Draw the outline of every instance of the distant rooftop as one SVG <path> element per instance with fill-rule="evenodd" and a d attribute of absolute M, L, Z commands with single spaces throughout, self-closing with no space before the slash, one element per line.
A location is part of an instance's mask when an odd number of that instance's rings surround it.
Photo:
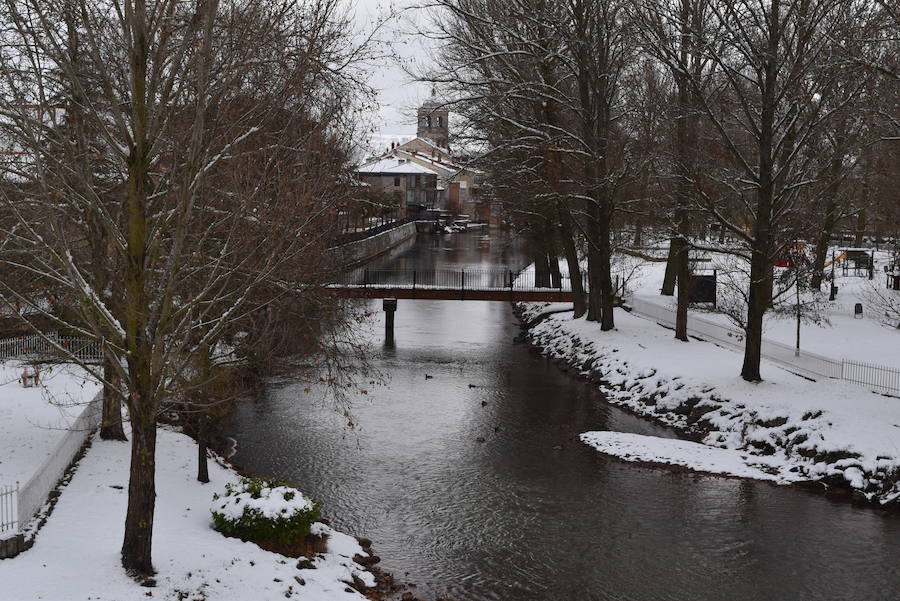
<path fill-rule="evenodd" d="M 434 170 L 415 163 L 408 159 L 391 155 L 364 164 L 357 169 L 357 173 L 382 174 L 421 174 L 438 175 L 438 172 Z"/>

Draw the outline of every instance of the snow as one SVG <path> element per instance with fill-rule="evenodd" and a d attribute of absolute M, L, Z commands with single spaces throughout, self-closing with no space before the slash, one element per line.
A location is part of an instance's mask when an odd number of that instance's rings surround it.
<path fill-rule="evenodd" d="M 603 431 L 581 433 L 580 439 L 600 452 L 628 461 L 645 463 L 664 464 L 683 467 L 696 471 L 707 473 L 772 481 L 782 483 L 798 481 L 797 473 L 789 472 L 781 476 L 777 471 L 780 465 L 767 462 L 764 458 L 753 456 L 746 452 L 736 450 L 716 448 L 699 443 L 684 440 L 663 438 L 626 433 Z"/>
<path fill-rule="evenodd" d="M 423 166 L 406 159 L 401 159 L 392 155 L 364 164 L 356 169 L 357 173 L 382 174 L 416 174 L 439 175 L 437 171 Z"/>
<path fill-rule="evenodd" d="M 81 414 L 86 404 L 96 396 L 101 387 L 89 378 L 82 369 L 71 366 L 43 367 L 40 372 L 41 386 L 25 388 L 21 386 L 20 377 L 24 366 L 13 361 L 0 365 L 0 485 L 14 485 L 17 481 L 24 484 L 50 455 L 70 424 Z"/>
<path fill-rule="evenodd" d="M 888 264 L 891 255 L 884 251 L 875 251 L 875 278 L 872 282 L 865 277 L 843 276 L 840 265 L 835 271 L 838 294 L 836 300 L 828 303 L 827 316 L 829 322 L 816 325 L 804 323 L 801 328 L 801 350 L 832 357 L 838 360 L 843 358 L 900 368 L 900 329 L 885 326 L 869 300 L 870 286 L 884 286 L 883 267 Z M 631 257 L 619 258 L 619 270 L 631 275 L 627 287 L 635 297 L 675 308 L 675 298 L 660 296 L 666 262 L 647 262 Z M 795 320 L 769 312 L 765 317 L 764 338 L 793 346 L 796 341 Z M 724 325 L 735 325 L 726 315 L 695 307 L 689 312 Z M 713 260 L 702 265 L 704 270 L 724 268 L 725 259 L 717 255 L 710 255 Z M 864 308 L 863 319 L 854 318 L 854 305 L 861 302 Z M 665 256 L 665 249 L 658 249 L 653 255 Z"/>
<path fill-rule="evenodd" d="M 222 495 L 211 504 L 211 511 L 222 514 L 228 520 L 238 520 L 243 516 L 245 509 L 255 510 L 259 512 L 261 516 L 271 519 L 281 518 L 302 511 L 314 508 L 314 503 L 300 493 L 296 489 L 285 486 L 265 487 L 261 489 L 259 497 L 254 498 L 251 493 L 240 487 L 235 490 L 241 490 L 236 494 Z"/>
<path fill-rule="evenodd" d="M 329 552 L 312 558 L 315 569 L 297 569 L 297 560 L 263 550 L 254 544 L 223 536 L 213 529 L 209 508 L 213 492 L 222 492 L 226 483 L 239 480 L 235 472 L 213 462 L 209 465 L 211 484 L 196 482 L 196 445 L 189 437 L 163 428 L 158 432 L 156 515 L 153 542 L 156 587 L 141 587 L 124 573 L 119 558 L 126 509 L 130 444 L 95 439 L 42 530 L 38 534 L 33 548 L 12 559 L 0 561 L 0 600 L 47 599 L 84 599 L 118 601 L 155 599 L 278 600 L 287 598 L 320 601 L 365 599 L 360 593 L 346 591 L 354 576 L 373 586 L 375 578 L 351 560 L 354 554 L 366 555 L 355 540 L 322 524 L 313 525 L 316 532 L 329 534 Z"/>
<path fill-rule="evenodd" d="M 795 474 L 798 479 L 841 481 L 873 501 L 885 503 L 900 499 L 900 487 L 895 480 L 900 472 L 900 399 L 878 395 L 850 382 L 828 380 L 813 382 L 764 361 L 762 367 L 764 382 L 750 384 L 739 377 L 742 354 L 696 339 L 686 343 L 675 340 L 671 331 L 622 310 L 616 310 L 616 330 L 602 333 L 598 324 L 573 318 L 571 312 L 552 314 L 530 329 L 531 340 L 546 354 L 573 365 L 596 382 L 610 402 L 702 437 L 705 446 L 750 453 L 754 465 L 761 462 L 780 475 Z M 541 306 L 526 306 L 526 319 L 534 319 Z M 626 452 L 637 457 L 643 453 L 633 448 Z"/>

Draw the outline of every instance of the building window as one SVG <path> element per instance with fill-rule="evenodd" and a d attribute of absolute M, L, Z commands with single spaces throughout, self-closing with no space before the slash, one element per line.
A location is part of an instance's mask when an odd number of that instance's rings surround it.
<path fill-rule="evenodd" d="M 430 128 L 432 125 L 432 120 L 431 116 L 427 116 L 426 119 L 426 126 Z"/>
<path fill-rule="evenodd" d="M 395 187 L 399 187 L 400 185 L 400 177 L 394 177 L 394 185 Z"/>
<path fill-rule="evenodd" d="M 438 128 L 443 126 L 443 120 L 442 116 L 438 116 L 437 119 Z"/>

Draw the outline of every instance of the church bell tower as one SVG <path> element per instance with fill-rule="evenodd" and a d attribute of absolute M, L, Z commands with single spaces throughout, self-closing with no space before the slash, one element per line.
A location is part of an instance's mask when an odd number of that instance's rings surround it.
<path fill-rule="evenodd" d="M 449 126 L 448 120 L 449 110 L 436 98 L 434 89 L 432 91 L 432 96 L 423 103 L 418 110 L 417 137 L 427 139 L 431 141 L 441 148 L 448 148 Z"/>

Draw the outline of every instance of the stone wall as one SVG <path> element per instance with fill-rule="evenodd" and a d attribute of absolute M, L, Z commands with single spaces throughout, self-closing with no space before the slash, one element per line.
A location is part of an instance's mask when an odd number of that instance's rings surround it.
<path fill-rule="evenodd" d="M 415 236 L 417 231 L 415 222 L 408 222 L 397 227 L 370 237 L 333 248 L 328 251 L 335 254 L 340 265 L 347 266 L 358 265 L 388 251 Z"/>

